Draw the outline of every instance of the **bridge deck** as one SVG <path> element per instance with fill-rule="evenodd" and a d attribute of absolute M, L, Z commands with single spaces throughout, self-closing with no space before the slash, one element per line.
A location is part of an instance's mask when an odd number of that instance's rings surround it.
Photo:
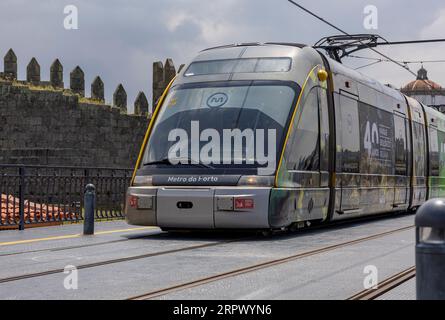
<path fill-rule="evenodd" d="M 130 226 L 122 221 L 97 223 L 95 236 L 81 236 L 82 225 L 77 224 L 30 229 L 21 232 L 14 230 L 0 232 L 0 299 L 124 299 L 149 293 L 148 297 L 163 299 L 346 299 L 363 290 L 365 277 L 364 268 L 368 266 L 377 266 L 379 282 L 414 265 L 414 228 L 405 228 L 413 225 L 414 215 L 401 215 L 364 221 L 359 221 L 322 228 L 266 237 L 243 233 L 199 233 L 167 234 L 156 228 L 145 228 Z M 412 280 L 383 295 L 379 299 L 415 298 Z M 78 290 L 65 290 L 63 270 L 68 264 L 78 267 Z M 198 280 L 198 285 L 185 285 L 153 295 L 153 291 L 187 283 Z"/>

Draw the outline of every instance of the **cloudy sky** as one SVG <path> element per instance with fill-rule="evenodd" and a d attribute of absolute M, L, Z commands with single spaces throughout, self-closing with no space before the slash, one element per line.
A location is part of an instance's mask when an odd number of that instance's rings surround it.
<path fill-rule="evenodd" d="M 190 60 L 198 51 L 207 47 L 231 43 L 277 41 L 313 44 L 322 37 L 339 33 L 289 4 L 286 0 L 76 0 L 0 0 L 0 56 L 4 55 L 9 48 L 13 48 L 19 59 L 19 78 L 26 78 L 26 64 L 35 56 L 41 65 L 43 81 L 49 79 L 49 66 L 55 58 L 59 58 L 64 66 L 66 87 L 68 83 L 69 72 L 78 64 L 82 67 L 86 76 L 86 91 L 88 96 L 91 82 L 96 75 L 100 75 L 105 83 L 106 99 L 110 102 L 114 89 L 121 82 L 127 90 L 130 111 L 137 92 L 143 90 L 151 100 L 152 62 L 171 57 L 177 66 Z M 305 6 L 350 33 L 363 33 L 376 32 L 391 41 L 433 38 L 445 38 L 445 4 L 443 0 L 317 0 L 297 0 L 301 5 Z M 445 44 L 428 44 L 379 48 L 383 52 L 398 60 L 416 60 L 445 59 Z M 365 73 L 385 83 L 390 83 L 399 87 L 414 78 L 406 70 L 389 63 L 383 63 L 360 70 Z M 363 10 L 368 4 L 378 7 L 378 31 L 366 30 L 363 25 L 364 15 Z M 63 22 L 65 18 L 64 9 L 66 5 L 74 5 L 78 8 L 79 30 L 65 30 Z M 445 86 L 445 64 L 424 64 L 429 72 L 429 78 Z M 343 63 L 356 68 L 369 62 L 364 60 L 346 59 Z M 376 56 L 371 52 L 362 51 L 359 55 Z M 421 65 L 410 65 L 415 72 Z"/>

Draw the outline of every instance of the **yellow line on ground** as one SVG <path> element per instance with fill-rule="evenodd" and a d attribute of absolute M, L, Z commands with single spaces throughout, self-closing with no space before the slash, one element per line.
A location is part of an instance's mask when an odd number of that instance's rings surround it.
<path fill-rule="evenodd" d="M 136 227 L 138 228 L 133 228 L 123 229 L 113 230 L 97 232 L 94 234 L 98 235 L 103 234 L 108 234 L 120 232 L 135 231 L 146 230 L 153 229 L 157 229 L 157 227 Z"/>
<path fill-rule="evenodd" d="M 74 238 L 80 237 L 82 234 L 70 234 L 72 235 L 54 236 L 52 237 L 40 238 L 23 240 L 7 242 L 0 242 L 0 246 L 14 245 L 19 244 L 24 244 L 43 241 L 47 241 L 58 240 Z M 139 231 L 143 230 L 156 229 L 156 227 L 136 227 L 138 228 L 133 228 L 121 229 L 96 232 L 95 235 L 99 235 L 117 233 L 122 232 Z"/>
<path fill-rule="evenodd" d="M 58 236 L 43 238 L 33 239 L 21 240 L 17 241 L 5 242 L 0 243 L 0 246 L 14 245 L 17 244 L 23 244 L 35 242 L 44 241 L 57 240 L 64 239 L 75 238 L 80 236 L 80 234 L 74 234 L 72 235 Z"/>

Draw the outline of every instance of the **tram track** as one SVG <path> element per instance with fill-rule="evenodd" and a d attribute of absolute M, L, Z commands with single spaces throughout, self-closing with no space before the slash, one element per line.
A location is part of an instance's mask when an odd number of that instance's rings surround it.
<path fill-rule="evenodd" d="M 40 249 L 32 250 L 17 252 L 12 252 L 8 253 L 0 254 L 0 258 L 10 256 L 14 256 L 33 253 L 50 252 L 54 252 L 68 250 L 77 249 L 82 248 L 99 246 L 116 243 L 125 242 L 131 240 L 129 239 L 118 239 L 120 240 L 116 240 L 105 242 L 104 242 L 89 244 L 73 246 L 67 246 L 58 248 L 48 249 Z"/>
<path fill-rule="evenodd" d="M 335 250 L 341 248 L 372 240 L 396 233 L 412 229 L 415 227 L 413 226 L 406 226 L 400 228 L 348 241 L 300 253 L 259 263 L 225 272 L 191 281 L 186 282 L 164 288 L 151 291 L 147 293 L 127 298 L 127 300 L 147 300 L 163 296 L 195 287 L 233 277 L 252 272 L 294 261 L 311 256 Z"/>
<path fill-rule="evenodd" d="M 400 272 L 395 274 L 381 282 L 376 289 L 366 289 L 348 298 L 347 300 L 374 300 L 377 298 L 390 291 L 406 282 L 415 277 L 416 273 L 415 265 L 411 267 L 406 269 Z"/>
<path fill-rule="evenodd" d="M 127 242 L 134 240 L 158 237 L 159 238 L 164 237 L 168 237 L 168 232 L 161 232 L 153 234 L 145 235 L 136 235 L 126 236 L 126 239 L 121 239 L 102 242 L 85 244 L 75 245 L 60 247 L 40 249 L 24 251 L 17 252 L 13 252 L 0 254 L 0 258 L 8 256 L 13 256 L 32 253 L 49 252 L 56 252 L 68 250 L 78 249 L 92 247 L 102 246 L 110 244 L 120 243 Z"/>
<path fill-rule="evenodd" d="M 112 259 L 75 266 L 79 270 L 86 269 L 114 264 L 153 257 L 206 248 L 218 246 L 240 241 L 252 239 L 259 239 L 259 235 L 251 235 L 232 239 L 196 245 L 174 249 L 143 254 L 132 256 Z M 350 241 L 336 245 L 326 247 L 300 254 L 295 255 L 286 258 L 294 260 L 299 258 L 295 256 L 299 256 L 303 257 L 332 250 L 347 245 L 358 243 L 380 237 L 397 232 L 413 228 L 413 225 L 401 228 Z M 384 220 L 385 217 L 374 216 L 348 220 L 339 221 L 321 225 L 313 226 L 299 230 L 299 234 L 316 231 L 322 229 L 327 229 L 335 227 L 341 227 L 345 225 L 351 225 L 360 222 L 364 222 L 380 220 Z M 56 274 L 65 272 L 63 268 L 54 269 L 38 272 L 0 278 L 0 284 L 5 283 L 33 278 Z M 81 245 L 77 246 L 74 246 L 52 249 L 58 251 L 81 247 L 89 245 Z M 288 234 L 285 232 L 279 232 L 274 236 L 278 236 Z M 102 245 L 108 244 L 105 242 L 99 244 Z M 127 241 L 131 239 L 124 239 L 121 241 Z M 384 215 L 388 218 L 392 218 L 390 216 Z M 267 265 L 262 268 L 268 267 Z"/>
<path fill-rule="evenodd" d="M 113 264 L 148 258 L 170 254 L 179 252 L 183 252 L 192 250 L 205 248 L 212 247 L 242 240 L 245 240 L 249 238 L 241 238 L 237 239 L 234 239 L 202 244 L 191 246 L 168 250 L 143 254 L 127 257 L 112 259 L 96 262 L 75 266 L 78 270 L 91 268 Z M 55 274 L 64 272 L 64 268 L 58 268 L 39 272 L 31 273 L 27 274 L 0 278 L 0 284 L 10 282 L 32 278 Z"/>
<path fill-rule="evenodd" d="M 126 235 L 124 239 L 120 239 L 108 241 L 93 243 L 66 246 L 60 247 L 50 248 L 31 250 L 16 252 L 12 252 L 0 254 L 0 258 L 8 256 L 13 256 L 27 254 L 31 253 L 50 252 L 55 252 L 69 250 L 85 248 L 91 247 L 102 246 L 106 245 L 111 244 L 126 242 L 133 240 L 142 239 L 150 237 L 161 237 L 166 235 L 166 233 L 161 231 L 162 232 L 152 234 L 144 235 Z"/>

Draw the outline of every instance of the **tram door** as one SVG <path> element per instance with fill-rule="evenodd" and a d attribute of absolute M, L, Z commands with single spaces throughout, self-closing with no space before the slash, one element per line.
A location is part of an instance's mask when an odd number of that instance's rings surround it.
<path fill-rule="evenodd" d="M 296 127 L 290 138 L 292 144 L 289 149 L 290 153 L 287 159 L 287 170 L 291 183 L 289 186 L 296 188 L 296 207 L 299 220 L 313 220 L 326 218 L 328 213 L 329 193 L 329 121 L 327 93 L 325 88 L 318 86 L 313 86 L 305 97 L 295 120 Z"/>
<path fill-rule="evenodd" d="M 395 142 L 394 140 L 395 152 L 395 190 L 393 207 L 397 209 L 406 209 L 409 203 L 410 181 L 410 177 L 408 168 L 409 154 L 409 136 L 408 131 L 409 121 L 404 114 L 398 112 L 394 112 L 394 132 Z"/>
<path fill-rule="evenodd" d="M 412 132 L 412 186 L 412 190 L 410 207 L 416 207 L 421 205 L 426 200 L 427 190 L 427 157 L 426 153 L 427 151 L 426 144 L 427 146 L 425 131 L 425 121 L 423 111 L 421 105 L 415 100 L 407 97 L 408 104 L 410 109 L 411 119 L 410 123 Z"/>
<path fill-rule="evenodd" d="M 357 96 L 340 94 L 337 97 L 338 101 L 336 115 L 337 148 L 336 175 L 336 203 L 340 204 L 336 211 L 342 216 L 354 214 L 359 214 L 361 210 L 360 203 L 360 132 L 358 106 Z"/>

